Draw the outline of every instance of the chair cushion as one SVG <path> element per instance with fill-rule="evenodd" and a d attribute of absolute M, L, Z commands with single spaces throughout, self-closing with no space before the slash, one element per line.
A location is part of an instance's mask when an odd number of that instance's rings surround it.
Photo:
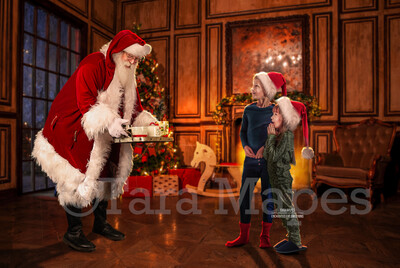
<path fill-rule="evenodd" d="M 346 178 L 346 179 L 334 177 L 324 176 L 317 175 L 316 177 L 316 181 L 319 182 L 326 183 L 326 184 L 341 188 L 342 187 L 346 188 L 347 187 L 360 187 L 367 188 L 367 181 L 368 180 L 364 179 Z"/>
<path fill-rule="evenodd" d="M 358 179 L 367 180 L 368 172 L 368 171 L 363 169 L 357 168 L 340 167 L 328 166 L 317 166 L 316 169 L 316 174 L 319 175 L 333 177 L 341 178 L 346 179 L 350 178 Z"/>

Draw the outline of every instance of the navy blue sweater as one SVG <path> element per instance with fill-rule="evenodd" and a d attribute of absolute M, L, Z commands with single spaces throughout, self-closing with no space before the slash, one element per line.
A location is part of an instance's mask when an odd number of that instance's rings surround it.
<path fill-rule="evenodd" d="M 240 136 L 243 148 L 247 145 L 253 150 L 254 154 L 264 145 L 266 141 L 268 136 L 267 131 L 267 127 L 271 122 L 272 111 L 274 104 L 264 108 L 258 107 L 255 102 L 245 107 L 243 114 L 242 123 L 241 125 Z"/>

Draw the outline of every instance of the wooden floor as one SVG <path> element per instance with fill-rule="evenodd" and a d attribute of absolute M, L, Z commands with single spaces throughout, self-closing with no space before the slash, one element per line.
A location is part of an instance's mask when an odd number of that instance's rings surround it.
<path fill-rule="evenodd" d="M 235 238 L 238 232 L 238 219 L 229 199 L 222 199 L 198 197 L 197 207 L 202 213 L 183 215 L 177 211 L 177 206 L 187 210 L 193 207 L 188 201 L 192 197 L 187 194 L 180 197 L 167 197 L 165 208 L 171 210 L 171 215 L 160 214 L 134 215 L 129 208 L 142 209 L 143 205 L 134 206 L 132 198 L 120 199 L 117 204 L 121 214 L 109 215 L 109 222 L 127 235 L 125 241 L 113 242 L 91 232 L 93 216 L 89 215 L 83 219 L 84 231 L 87 236 L 96 246 L 96 251 L 89 253 L 76 252 L 61 242 L 67 226 L 64 212 L 53 197 L 45 196 L 23 196 L 0 204 L 0 267 L 181 267 L 400 267 L 400 196 L 395 196 L 366 215 L 350 215 L 350 207 L 355 204 L 333 204 L 328 207 L 336 209 L 343 207 L 347 209 L 345 213 L 336 216 L 330 215 L 323 211 L 319 201 L 315 212 L 304 217 L 301 221 L 302 242 L 308 246 L 308 251 L 300 254 L 286 256 L 277 254 L 272 248 L 262 249 L 258 248 L 261 218 L 260 214 L 253 216 L 249 244 L 239 248 L 227 248 L 223 245 L 228 240 Z M 275 220 L 271 233 L 271 240 L 274 244 L 284 237 L 285 232 L 279 220 Z M 309 195 L 301 195 L 299 201 L 300 207 L 304 209 L 309 208 L 311 203 Z M 160 198 L 151 198 L 150 203 L 151 210 L 160 209 Z M 215 211 L 220 207 L 220 200 L 228 211 L 228 215 L 216 215 Z M 260 204 L 260 197 L 256 195 L 256 204 Z"/>

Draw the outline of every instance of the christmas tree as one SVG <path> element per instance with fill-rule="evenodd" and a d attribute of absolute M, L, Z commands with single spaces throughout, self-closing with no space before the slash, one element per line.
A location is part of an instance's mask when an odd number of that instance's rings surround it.
<path fill-rule="evenodd" d="M 153 53 L 151 53 L 139 62 L 136 71 L 136 76 L 137 86 L 143 108 L 151 113 L 160 121 L 168 121 L 167 109 L 166 104 L 165 88 L 161 86 L 157 71 L 158 64 Z M 177 168 L 180 166 L 180 159 L 178 155 L 178 147 L 171 142 L 165 142 L 163 143 L 156 143 L 152 145 L 136 144 L 134 149 L 133 168 L 131 175 L 138 175 L 163 174 L 168 173 L 168 169 Z M 133 30 L 138 35 L 140 26 L 134 25 Z M 170 126 L 170 137 L 173 133 L 171 124 Z"/>

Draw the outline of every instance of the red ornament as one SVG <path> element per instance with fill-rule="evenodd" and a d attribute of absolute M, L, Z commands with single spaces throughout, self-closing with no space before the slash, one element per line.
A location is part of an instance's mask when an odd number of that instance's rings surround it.
<path fill-rule="evenodd" d="M 142 158 L 142 163 L 147 162 L 148 158 L 148 156 L 147 155 L 143 155 Z"/>
<path fill-rule="evenodd" d="M 135 146 L 134 153 L 137 154 L 141 154 L 143 150 L 143 148 L 139 146 Z"/>
<path fill-rule="evenodd" d="M 148 147 L 149 155 L 152 156 L 156 156 L 156 153 L 154 147 Z"/>

